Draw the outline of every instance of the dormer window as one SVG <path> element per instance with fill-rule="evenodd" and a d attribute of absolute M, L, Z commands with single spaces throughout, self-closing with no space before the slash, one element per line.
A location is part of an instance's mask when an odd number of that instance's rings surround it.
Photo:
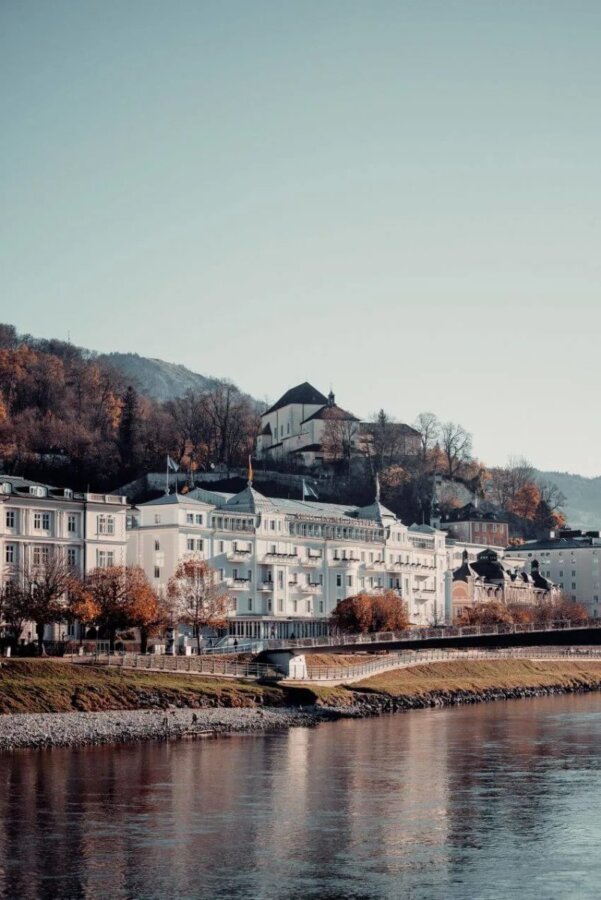
<path fill-rule="evenodd" d="M 29 487 L 29 494 L 38 497 L 45 497 L 47 492 L 45 487 L 38 485 L 33 485 Z"/>
<path fill-rule="evenodd" d="M 4 482 L 0 484 L 0 492 L 6 494 L 10 494 L 12 489 L 10 482 Z"/>

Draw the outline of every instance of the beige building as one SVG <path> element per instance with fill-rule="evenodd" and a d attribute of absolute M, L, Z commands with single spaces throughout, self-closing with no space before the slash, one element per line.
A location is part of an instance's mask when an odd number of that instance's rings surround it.
<path fill-rule="evenodd" d="M 468 550 L 464 549 L 462 563 L 452 574 L 452 594 L 453 622 L 465 611 L 479 604 L 494 601 L 509 605 L 518 604 L 531 607 L 542 601 L 555 599 L 558 594 L 556 586 L 540 572 L 537 561 L 533 561 L 530 572 L 518 568 L 508 554 L 504 559 L 494 548 L 481 551 L 473 562 L 469 560 Z"/>

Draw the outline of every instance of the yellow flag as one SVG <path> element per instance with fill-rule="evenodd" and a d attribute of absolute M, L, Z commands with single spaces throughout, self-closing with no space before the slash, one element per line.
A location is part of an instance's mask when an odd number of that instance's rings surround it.
<path fill-rule="evenodd" d="M 249 454 L 248 461 L 248 485 L 252 484 L 253 477 L 253 473 L 251 457 Z"/>

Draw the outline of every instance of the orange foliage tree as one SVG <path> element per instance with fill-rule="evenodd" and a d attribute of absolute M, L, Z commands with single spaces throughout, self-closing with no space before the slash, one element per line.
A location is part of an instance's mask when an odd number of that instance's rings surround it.
<path fill-rule="evenodd" d="M 495 601 L 481 603 L 475 604 L 473 607 L 464 609 L 457 619 L 457 624 L 461 626 L 482 625 L 511 624 L 513 623 L 512 615 L 508 607 L 503 603 Z"/>
<path fill-rule="evenodd" d="M 405 602 L 393 591 L 389 590 L 379 594 L 371 594 L 361 593 L 341 601 L 337 605 L 332 614 L 332 625 L 342 631 L 352 633 L 371 633 L 385 631 L 405 631 L 409 626 L 409 618 Z"/>
<path fill-rule="evenodd" d="M 88 596 L 82 603 L 90 604 L 87 608 L 92 616 L 94 607 L 97 611 L 92 620 L 102 632 L 107 633 L 113 650 L 117 631 L 125 628 L 138 627 L 142 634 L 158 617 L 158 598 L 146 578 L 144 571 L 139 566 L 114 566 L 94 569 L 87 577 L 85 591 Z"/>
<path fill-rule="evenodd" d="M 170 614 L 173 624 L 181 622 L 192 626 L 197 643 L 198 653 L 201 646 L 201 629 L 205 627 L 220 628 L 226 625 L 229 612 L 233 609 L 233 601 L 227 589 L 216 580 L 216 572 L 201 557 L 191 557 L 181 561 L 169 582 L 167 594 Z"/>

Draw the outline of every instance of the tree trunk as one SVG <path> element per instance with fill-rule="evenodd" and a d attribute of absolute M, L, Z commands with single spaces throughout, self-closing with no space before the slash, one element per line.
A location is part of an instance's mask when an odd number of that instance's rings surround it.
<path fill-rule="evenodd" d="M 148 645 L 148 631 L 144 628 L 140 628 L 141 654 L 146 654 Z"/>
<path fill-rule="evenodd" d="M 43 641 L 44 627 L 44 623 L 36 623 L 36 632 L 38 647 L 38 652 L 40 656 L 45 655 L 45 650 Z"/>
<path fill-rule="evenodd" d="M 197 645 L 197 652 L 199 656 L 201 652 L 201 647 L 200 626 L 198 625 L 195 626 Z"/>

